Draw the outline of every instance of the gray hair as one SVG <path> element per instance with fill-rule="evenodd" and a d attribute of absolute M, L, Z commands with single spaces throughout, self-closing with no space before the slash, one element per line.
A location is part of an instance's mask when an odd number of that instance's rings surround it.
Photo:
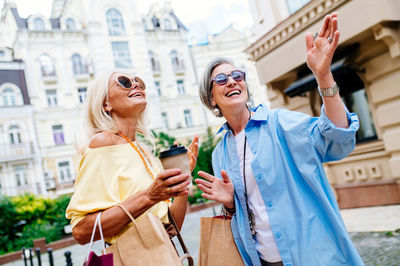
<path fill-rule="evenodd" d="M 202 103 L 218 117 L 223 117 L 223 115 L 219 109 L 218 106 L 213 106 L 212 103 L 212 80 L 211 78 L 213 70 L 217 67 L 222 64 L 229 64 L 235 66 L 235 65 L 231 59 L 220 57 L 216 57 L 211 60 L 206 67 L 203 73 L 200 81 L 199 90 L 200 100 L 201 98 Z M 249 99 L 250 97 L 246 81 L 246 86 L 248 94 Z"/>

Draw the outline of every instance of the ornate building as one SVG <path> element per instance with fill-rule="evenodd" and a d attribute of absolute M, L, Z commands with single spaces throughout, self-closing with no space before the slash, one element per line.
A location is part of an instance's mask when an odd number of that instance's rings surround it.
<path fill-rule="evenodd" d="M 9 117 L 8 122 L 0 120 L 0 144 L 4 146 L 0 152 L 11 149 L 11 153 L 21 153 L 11 141 L 11 136 L 27 144 L 24 152 L 30 161 L 14 163 L 9 156 L 0 157 L 0 177 L 1 191 L 7 194 L 13 195 L 30 191 L 36 193 L 55 195 L 72 192 L 80 157 L 77 153 L 77 146 L 86 143 L 83 118 L 83 111 L 87 87 L 91 80 L 102 72 L 113 69 L 124 72 L 132 72 L 143 78 L 147 85 L 148 105 L 150 121 L 149 127 L 157 131 L 163 131 L 180 139 L 184 142 L 196 133 L 203 134 L 208 126 L 220 125 L 221 120 L 213 119 L 211 113 L 205 111 L 198 96 L 198 81 L 194 58 L 202 58 L 194 55 L 187 43 L 187 29 L 177 17 L 168 1 L 163 5 L 153 4 L 146 15 L 139 14 L 136 0 L 104 0 L 98 1 L 54 0 L 50 18 L 35 14 L 22 18 L 19 14 L 14 0 L 5 0 L 1 13 L 0 28 L 0 47 L 7 47 L 3 53 L 14 53 L 14 64 L 21 68 L 19 78 L 26 80 L 23 86 L 13 79 L 16 75 L 2 74 L 3 99 L 11 99 L 8 88 L 12 88 L 15 92 L 16 107 L 11 109 L 0 101 L 0 117 L 4 118 Z M 10 113 L 15 115 L 24 113 L 25 117 L 19 119 L 25 121 L 26 125 L 20 122 L 18 131 L 13 125 Z M 26 178 L 19 182 L 21 169 L 25 169 Z M 240 45 L 236 43 L 242 51 L 245 46 L 241 40 Z M 17 84 L 13 87 L 5 86 L 9 83 Z M 20 113 L 23 108 L 30 111 Z"/>
<path fill-rule="evenodd" d="M 328 163 L 324 165 L 329 180 L 336 194 L 339 206 L 343 208 L 400 203 L 400 118 L 398 114 L 400 110 L 400 6 L 398 1 L 388 0 L 320 0 L 304 1 L 287 0 L 285 5 L 279 7 L 274 0 L 265 1 L 250 0 L 253 7 L 253 16 L 257 28 L 270 18 L 265 17 L 267 13 L 266 9 L 283 8 L 279 13 L 284 15 L 276 17 L 275 25 L 258 34 L 259 38 L 246 50 L 255 62 L 262 83 L 267 85 L 267 92 L 272 108 L 281 107 L 319 116 L 321 100 L 318 94 L 316 81 L 306 66 L 304 33 L 308 31 L 317 32 L 325 15 L 334 11 L 338 13 L 340 40 L 331 69 L 340 89 L 340 93 L 345 104 L 350 111 L 358 113 L 360 124 L 360 129 L 357 134 L 357 144 L 355 150 L 347 157 L 340 161 Z"/>

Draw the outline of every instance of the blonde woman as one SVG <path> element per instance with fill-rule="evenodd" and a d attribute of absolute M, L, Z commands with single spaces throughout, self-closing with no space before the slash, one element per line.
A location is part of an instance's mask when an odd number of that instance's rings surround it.
<path fill-rule="evenodd" d="M 175 198 L 170 208 L 179 228 L 182 226 L 186 212 L 188 191 L 187 187 L 191 181 L 188 174 L 183 174 L 180 169 L 173 169 L 163 170 L 158 160 L 140 144 L 137 138 L 138 132 L 146 138 L 151 136 L 145 127 L 144 120 L 147 103 L 145 85 L 141 79 L 131 74 L 115 72 L 111 72 L 99 76 L 88 89 L 86 115 L 90 140 L 81 160 L 78 175 L 75 182 L 75 190 L 66 212 L 66 217 L 71 220 L 74 238 L 81 244 L 89 243 L 93 226 L 98 212 L 102 210 L 101 221 L 104 236 L 109 244 L 114 243 L 117 237 L 129 227 L 130 219 L 117 204 L 121 204 L 136 218 L 147 212 L 151 212 L 165 223 L 168 223 L 168 199 Z M 189 161 L 192 171 L 196 162 L 198 151 L 198 137 L 195 137 L 188 150 Z"/>

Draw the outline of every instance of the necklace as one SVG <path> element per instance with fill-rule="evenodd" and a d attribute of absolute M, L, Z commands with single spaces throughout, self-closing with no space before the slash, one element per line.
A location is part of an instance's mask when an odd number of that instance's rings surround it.
<path fill-rule="evenodd" d="M 146 169 L 146 170 L 150 176 L 151 176 L 154 181 L 155 179 L 155 178 L 153 174 L 150 170 L 146 162 L 146 159 L 150 164 L 151 168 L 152 166 L 152 164 L 150 159 L 146 154 L 142 148 L 138 145 L 137 145 L 138 147 L 132 143 L 132 141 L 128 138 L 120 131 L 119 130 L 118 134 L 130 143 L 130 144 L 136 151 L 139 155 Z M 147 158 L 145 159 L 143 156 L 143 155 Z"/>

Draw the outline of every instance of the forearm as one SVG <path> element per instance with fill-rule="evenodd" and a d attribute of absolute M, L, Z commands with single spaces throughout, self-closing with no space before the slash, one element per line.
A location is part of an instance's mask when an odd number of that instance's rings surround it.
<path fill-rule="evenodd" d="M 114 236 L 121 232 L 131 221 L 127 215 L 119 206 L 114 206 L 110 208 L 103 211 L 102 210 L 101 221 L 103 236 L 107 238 Z M 145 212 L 156 203 L 150 200 L 147 195 L 147 191 L 144 191 L 129 198 L 122 203 L 128 210 L 135 219 Z M 84 219 L 79 222 L 73 229 L 73 234 L 76 240 L 81 244 L 85 244 L 89 242 L 92 232 L 95 220 L 99 212 L 97 212 L 86 215 Z M 98 230 L 96 230 L 95 239 L 96 240 L 100 239 L 100 235 Z"/>
<path fill-rule="evenodd" d="M 171 212 L 179 229 L 180 230 L 183 224 L 186 213 L 188 200 L 188 195 L 184 195 L 186 196 L 175 197 L 173 203 L 171 207 Z"/>
<path fill-rule="evenodd" d="M 324 110 L 326 115 L 333 124 L 337 127 L 344 128 L 348 128 L 349 125 L 345 109 L 344 107 L 339 93 L 333 96 L 323 97 L 322 98 L 324 105 Z M 335 82 L 333 76 L 331 72 L 321 77 L 317 78 L 319 88 L 328 88 L 333 86 Z"/>

